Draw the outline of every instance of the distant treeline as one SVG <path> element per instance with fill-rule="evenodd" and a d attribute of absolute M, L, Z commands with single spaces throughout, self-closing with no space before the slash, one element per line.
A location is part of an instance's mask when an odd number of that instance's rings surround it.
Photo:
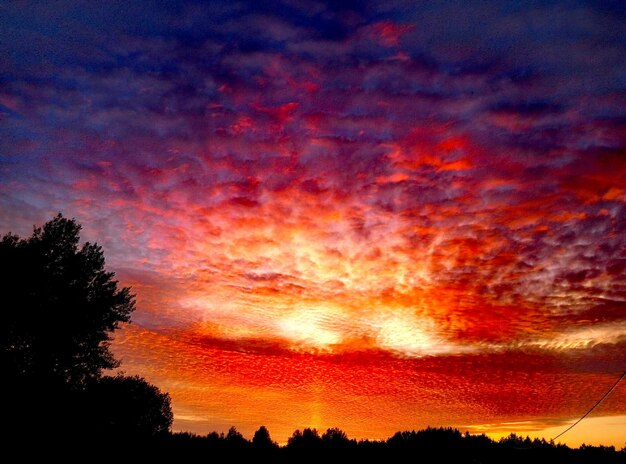
<path fill-rule="evenodd" d="M 165 431 L 149 435 L 127 430 L 111 430 L 94 434 L 92 428 L 82 429 L 80 422 L 71 427 L 67 422 L 62 429 L 32 429 L 12 432 L 3 449 L 9 456 L 21 458 L 26 462 L 33 458 L 63 458 L 65 462 L 105 462 L 111 460 L 122 462 L 235 462 L 289 463 L 312 462 L 323 464 L 331 462 L 398 463 L 535 464 L 626 464 L 626 446 L 619 451 L 612 446 L 595 446 L 583 445 L 578 448 L 571 448 L 562 444 L 554 444 L 543 439 L 529 439 L 513 434 L 499 440 L 494 440 L 484 435 L 474 435 L 451 428 L 427 428 L 423 430 L 398 432 L 386 440 L 358 440 L 349 438 L 341 429 L 331 428 L 322 433 L 310 428 L 295 431 L 284 446 L 280 446 L 272 440 L 267 429 L 262 426 L 249 441 L 234 426 L 226 433 L 212 432 L 206 435 Z"/>
<path fill-rule="evenodd" d="M 350 439 L 341 429 L 333 428 L 321 433 L 314 429 L 295 430 L 285 446 L 279 446 L 271 439 L 267 428 L 261 427 L 251 440 L 247 440 L 233 427 L 226 434 L 213 432 L 203 436 L 189 433 L 172 433 L 154 437 L 142 450 L 157 456 L 181 460 L 221 456 L 240 462 L 259 460 L 263 462 L 291 462 L 296 463 L 305 461 L 328 462 L 363 462 L 466 463 L 486 464 L 517 463 L 531 464 L 546 463 L 587 463 L 591 464 L 626 463 L 626 447 L 618 451 L 612 446 L 593 446 L 583 445 L 576 449 L 561 444 L 557 445 L 541 439 L 531 439 L 512 434 L 497 441 L 483 435 L 464 434 L 453 428 L 428 428 L 423 430 L 398 432 L 388 439 L 380 441 Z"/>

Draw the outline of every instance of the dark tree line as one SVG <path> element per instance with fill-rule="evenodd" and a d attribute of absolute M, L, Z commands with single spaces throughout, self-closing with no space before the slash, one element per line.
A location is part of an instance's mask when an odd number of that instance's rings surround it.
<path fill-rule="evenodd" d="M 62 456 L 67 460 L 84 462 L 131 458 L 179 461 L 183 459 L 214 460 L 221 457 L 233 461 L 260 459 L 264 462 L 351 461 L 377 462 L 542 463 L 626 463 L 626 448 L 618 452 L 612 447 L 583 446 L 578 449 L 513 435 L 499 441 L 483 436 L 461 434 L 457 429 L 443 428 L 398 432 L 386 441 L 354 440 L 336 427 L 322 433 L 310 428 L 295 431 L 283 447 L 273 441 L 266 427 L 260 427 L 249 441 L 233 427 L 226 434 L 213 432 L 205 436 L 169 432 L 173 418 L 169 395 L 140 377 L 102 375 L 108 370 L 120 366 L 110 350 L 111 335 L 123 323 L 128 323 L 136 302 L 129 288 L 119 288 L 113 273 L 106 271 L 102 248 L 89 242 L 79 247 L 80 224 L 59 214 L 25 240 L 9 233 L 0 240 L 0 290 L 3 312 L 0 327 L 0 357 L 4 398 L 2 414 L 5 424 L 1 449 L 18 461 L 28 461 L 30 457 Z"/>
<path fill-rule="evenodd" d="M 458 463 L 487 464 L 516 463 L 609 464 L 626 463 L 626 448 L 616 452 L 614 447 L 584 445 L 577 449 L 551 443 L 541 439 L 526 438 L 513 434 L 497 441 L 483 435 L 473 435 L 451 428 L 428 428 L 423 430 L 398 432 L 388 439 L 379 441 L 351 439 L 339 428 L 331 428 L 322 433 L 315 429 L 307 428 L 295 431 L 284 446 L 279 446 L 272 440 L 266 427 L 260 427 L 250 441 L 246 439 L 233 427 L 226 434 L 213 432 L 203 436 L 186 433 L 174 433 L 160 439 L 151 449 L 160 456 L 169 456 L 179 459 L 200 459 L 212 456 L 227 456 L 236 461 L 260 459 L 264 462 L 373 462 Z"/>

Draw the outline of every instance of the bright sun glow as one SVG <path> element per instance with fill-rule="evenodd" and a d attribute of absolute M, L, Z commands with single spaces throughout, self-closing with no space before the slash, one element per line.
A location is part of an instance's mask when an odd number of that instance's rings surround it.
<path fill-rule="evenodd" d="M 304 308 L 277 321 L 278 333 L 286 339 L 291 341 L 296 349 L 303 346 L 322 349 L 326 349 L 341 342 L 342 338 L 341 333 L 330 328 L 333 324 L 333 312 L 328 312 L 317 309 Z"/>

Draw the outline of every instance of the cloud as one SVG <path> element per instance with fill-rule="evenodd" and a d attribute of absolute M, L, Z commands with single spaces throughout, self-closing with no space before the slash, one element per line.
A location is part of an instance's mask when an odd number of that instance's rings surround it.
<path fill-rule="evenodd" d="M 314 425 L 324 428 L 333 422 L 351 435 L 384 438 L 399 430 L 456 423 L 476 432 L 526 432 L 562 424 L 564 419 L 582 415 L 581 404 L 593 404 L 615 381 L 619 373 L 615 355 L 607 357 L 609 364 L 598 366 L 596 356 L 583 352 L 565 362 L 562 356 L 534 351 L 484 354 L 470 353 L 460 356 L 445 356 L 399 359 L 384 352 L 352 352 L 339 356 L 326 353 L 282 352 L 280 347 L 245 341 L 239 342 L 191 337 L 185 332 L 158 333 L 131 324 L 118 338 L 117 353 L 125 359 L 127 366 L 144 366 L 143 374 L 169 391 L 172 395 L 177 414 L 209 417 L 214 428 L 235 421 L 251 435 L 261 420 L 268 425 L 277 439 L 286 439 L 292 432 L 294 423 L 310 424 L 314 414 L 318 416 Z M 624 411 L 623 396 L 618 389 L 598 409 L 598 415 L 609 416 Z"/>

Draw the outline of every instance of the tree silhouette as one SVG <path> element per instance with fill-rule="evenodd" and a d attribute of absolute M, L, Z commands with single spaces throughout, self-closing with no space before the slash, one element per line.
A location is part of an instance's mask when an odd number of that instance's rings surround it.
<path fill-rule="evenodd" d="M 325 443 L 332 444 L 338 444 L 345 443 L 349 441 L 346 433 L 340 429 L 336 427 L 332 428 L 329 428 L 323 433 L 321 438 Z"/>
<path fill-rule="evenodd" d="M 276 449 L 277 445 L 271 438 L 268 430 L 265 426 L 261 426 L 254 434 L 252 440 L 252 444 L 254 448 L 258 450 L 265 451 L 272 449 Z"/>
<path fill-rule="evenodd" d="M 128 288 L 119 288 L 113 273 L 106 271 L 102 249 L 96 244 L 86 243 L 79 247 L 81 226 L 73 219 L 68 219 L 59 214 L 24 240 L 10 233 L 0 239 L 0 292 L 4 309 L 0 326 L 0 360 L 7 401 L 3 406 L 4 419 L 13 426 L 9 434 L 15 437 L 22 430 L 45 430 L 49 440 L 64 444 L 73 436 L 86 438 L 90 433 L 103 428 L 103 421 L 116 417 L 117 423 L 129 425 L 130 417 L 136 419 L 135 427 L 141 428 L 146 420 L 153 420 L 152 430 L 167 430 L 171 421 L 168 398 L 160 414 L 150 416 L 131 408 L 125 422 L 112 414 L 120 409 L 112 407 L 116 401 L 131 401 L 122 399 L 123 394 L 130 395 L 140 392 L 146 395 L 140 402 L 132 401 L 132 407 L 147 410 L 145 405 L 159 396 L 148 388 L 133 390 L 128 383 L 140 384 L 138 377 L 114 388 L 109 383 L 122 380 L 100 380 L 103 370 L 119 366 L 108 346 L 111 335 L 123 322 L 129 322 L 134 306 L 134 297 Z M 94 405 L 99 403 L 108 404 L 108 415 L 99 414 Z M 103 391 L 115 396 L 105 399 Z M 98 391 L 99 401 L 92 400 Z"/>
<path fill-rule="evenodd" d="M 238 445 L 242 444 L 246 442 L 246 440 L 240 432 L 239 432 L 235 426 L 231 426 L 228 431 L 225 437 L 226 441 L 236 445 Z"/>
<path fill-rule="evenodd" d="M 35 228 L 31 237 L 23 239 L 11 234 L 5 235 L 0 242 L 0 289 L 4 302 L 3 321 L 0 331 L 0 345 L 4 379 L 8 384 L 43 383 L 49 388 L 55 384 L 77 389 L 83 388 L 90 380 L 98 379 L 103 369 L 116 367 L 117 363 L 109 349 L 110 334 L 117 329 L 121 322 L 128 322 L 134 307 L 134 296 L 127 287 L 119 289 L 113 273 L 104 271 L 105 262 L 102 250 L 97 244 L 86 243 L 79 248 L 79 233 L 82 227 L 73 219 L 67 219 L 60 214 L 40 228 Z"/>
<path fill-rule="evenodd" d="M 287 448 L 302 451 L 319 451 L 322 440 L 316 428 L 306 428 L 301 431 L 297 430 L 293 432 L 292 436 L 288 438 Z"/>
<path fill-rule="evenodd" d="M 250 446 L 250 442 L 244 438 L 242 434 L 235 428 L 237 427 L 231 426 L 224 438 L 225 450 L 229 453 L 243 453 L 247 452 Z"/>
<path fill-rule="evenodd" d="M 336 428 L 329 428 L 322 434 L 321 438 L 326 448 L 334 452 L 338 452 L 347 450 L 352 443 L 348 438 L 346 433 L 340 429 L 335 427 Z"/>
<path fill-rule="evenodd" d="M 87 392 L 91 408 L 88 419 L 92 422 L 97 432 L 107 435 L 115 435 L 129 437 L 147 437 L 169 432 L 173 419 L 170 397 L 168 393 L 163 393 L 155 386 L 138 376 L 128 376 L 118 375 L 114 377 L 103 377 L 89 387 Z"/>

